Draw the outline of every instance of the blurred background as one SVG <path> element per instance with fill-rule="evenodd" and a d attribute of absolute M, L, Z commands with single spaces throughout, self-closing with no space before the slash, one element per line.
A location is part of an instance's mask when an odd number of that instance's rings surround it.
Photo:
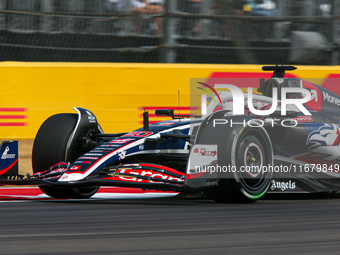
<path fill-rule="evenodd" d="M 180 63 L 251 64 L 285 63 L 294 64 L 339 65 L 340 33 L 339 0 L 66 0 L 0 0 L 0 61 L 100 62 Z"/>
<path fill-rule="evenodd" d="M 339 88 L 331 79 L 340 77 L 339 63 L 340 39 L 340 0 L 0 0 L 0 73 L 1 79 L 0 138 L 5 139 L 30 139 L 20 141 L 20 169 L 25 172 L 31 169 L 31 150 L 34 137 L 42 122 L 51 115 L 62 112 L 72 112 L 72 107 L 79 106 L 89 109 L 95 113 L 106 132 L 125 132 L 141 127 L 141 108 L 151 110 L 163 107 L 170 109 L 180 109 L 182 114 L 190 113 L 190 78 L 201 77 L 208 82 L 211 78 L 240 77 L 252 75 L 270 77 L 271 73 L 263 73 L 260 65 L 277 63 L 299 65 L 299 69 L 293 73 L 294 77 L 320 77 L 319 85 L 329 88 Z M 224 65 L 162 65 L 157 63 L 200 63 Z M 151 115 L 150 122 L 163 120 Z"/>

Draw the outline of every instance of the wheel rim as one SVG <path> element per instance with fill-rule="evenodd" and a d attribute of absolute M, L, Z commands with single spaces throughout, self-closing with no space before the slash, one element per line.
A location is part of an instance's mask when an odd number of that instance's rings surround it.
<path fill-rule="evenodd" d="M 263 164 L 263 154 L 258 144 L 252 142 L 247 146 L 245 151 L 244 154 L 244 161 L 246 169 L 248 169 L 247 172 L 251 177 L 257 177 L 260 173 L 260 169 Z"/>

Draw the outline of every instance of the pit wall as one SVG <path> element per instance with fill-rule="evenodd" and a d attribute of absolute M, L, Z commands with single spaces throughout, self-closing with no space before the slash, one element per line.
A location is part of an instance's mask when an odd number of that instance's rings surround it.
<path fill-rule="evenodd" d="M 252 77 L 265 74 L 261 71 L 261 65 L 215 65 L 193 64 L 148 64 L 82 63 L 41 63 L 1 62 L 0 67 L 1 82 L 0 123 L 0 139 L 34 139 L 35 135 L 43 121 L 51 115 L 59 113 L 75 113 L 72 107 L 82 107 L 91 110 L 97 117 L 105 133 L 123 132 L 130 131 L 140 127 L 142 122 L 141 115 L 143 111 L 138 108 L 145 108 L 150 111 L 150 123 L 167 119 L 157 117 L 153 114 L 155 108 L 166 108 L 181 109 L 180 114 L 188 114 L 190 103 L 190 78 L 203 78 L 207 79 L 215 77 Z M 321 78 L 320 86 L 330 77 L 340 77 L 340 66 L 298 66 L 297 70 L 291 73 L 300 78 L 315 77 Z M 264 77 L 270 77 L 271 73 L 266 73 Z"/>

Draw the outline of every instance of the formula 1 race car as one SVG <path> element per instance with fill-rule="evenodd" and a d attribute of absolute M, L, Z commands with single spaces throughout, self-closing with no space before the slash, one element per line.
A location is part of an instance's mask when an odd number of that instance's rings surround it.
<path fill-rule="evenodd" d="M 0 173 L 4 179 L 0 179 L 1 185 L 38 185 L 45 194 L 55 198 L 88 198 L 95 194 L 100 186 L 116 186 L 158 190 L 187 191 L 203 191 L 211 198 L 219 202 L 254 202 L 267 193 L 306 192 L 340 192 L 340 186 L 340 114 L 338 110 L 340 103 L 339 96 L 313 83 L 293 78 L 284 78 L 285 71 L 297 69 L 291 66 L 265 66 L 263 70 L 274 71 L 273 78 L 265 80 L 261 78 L 257 86 L 262 95 L 252 95 L 252 90 L 247 94 L 240 91 L 235 85 L 225 85 L 230 91 L 215 92 L 215 96 L 205 110 L 209 113 L 205 116 L 179 116 L 174 114 L 173 110 L 156 110 L 156 115 L 171 117 L 171 120 L 164 121 L 149 125 L 148 112 L 144 113 L 144 127 L 128 133 L 107 134 L 103 132 L 93 112 L 82 108 L 74 108 L 78 114 L 68 113 L 53 115 L 42 124 L 35 138 L 32 157 L 33 175 L 28 175 L 24 178 L 18 178 L 11 172 L 17 163 L 17 146 L 16 142 L 5 142 L 1 148 Z M 222 109 L 214 112 L 216 105 Z"/>

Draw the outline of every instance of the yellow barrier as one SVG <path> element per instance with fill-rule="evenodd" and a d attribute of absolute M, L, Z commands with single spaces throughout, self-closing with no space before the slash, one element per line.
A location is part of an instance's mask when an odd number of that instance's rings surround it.
<path fill-rule="evenodd" d="M 1 87 L 0 120 L 0 139 L 33 139 L 42 122 L 51 115 L 65 112 L 76 113 L 71 109 L 75 106 L 86 108 L 94 112 L 105 132 L 124 132 L 140 127 L 141 113 L 138 109 L 142 107 L 149 109 L 160 107 L 169 107 L 176 108 L 180 105 L 182 113 L 188 113 L 190 88 L 190 78 L 210 78 L 216 73 L 261 73 L 261 65 L 212 65 L 190 64 L 124 64 L 102 63 L 38 63 L 4 62 L 0 63 Z M 304 78 L 309 77 L 327 78 L 331 74 L 340 74 L 340 68 L 336 66 L 298 66 L 298 70 L 292 73 L 298 77 Z M 164 120 L 151 115 L 151 121 Z M 178 94 L 180 90 L 180 101 Z"/>

